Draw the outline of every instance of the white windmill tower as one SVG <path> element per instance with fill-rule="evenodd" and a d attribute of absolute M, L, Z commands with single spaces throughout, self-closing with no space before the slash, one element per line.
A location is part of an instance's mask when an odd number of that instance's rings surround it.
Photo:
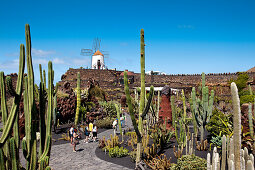
<path fill-rule="evenodd" d="M 99 38 L 95 38 L 93 41 L 93 44 L 92 49 L 81 49 L 81 55 L 87 56 L 91 56 L 91 69 L 106 69 L 105 61 L 104 59 L 108 57 L 109 54 L 105 51 L 100 50 L 100 46 L 101 40 Z"/>

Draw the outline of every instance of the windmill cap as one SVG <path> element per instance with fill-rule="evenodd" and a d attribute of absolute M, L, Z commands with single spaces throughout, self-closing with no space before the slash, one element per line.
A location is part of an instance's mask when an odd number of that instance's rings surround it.
<path fill-rule="evenodd" d="M 98 49 L 93 55 L 93 56 L 98 55 L 104 56 Z"/>

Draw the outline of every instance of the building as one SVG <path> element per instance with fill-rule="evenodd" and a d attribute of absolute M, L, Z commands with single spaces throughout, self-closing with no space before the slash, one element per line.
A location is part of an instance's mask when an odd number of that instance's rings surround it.
<path fill-rule="evenodd" d="M 104 56 L 99 50 L 97 51 L 92 55 L 91 68 L 94 69 L 105 69 Z"/>

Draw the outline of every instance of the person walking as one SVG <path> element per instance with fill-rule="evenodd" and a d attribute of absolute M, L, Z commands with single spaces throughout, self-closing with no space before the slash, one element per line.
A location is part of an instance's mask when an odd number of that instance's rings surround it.
<path fill-rule="evenodd" d="M 92 137 L 93 133 L 92 135 L 93 123 L 91 121 L 89 124 L 89 130 L 91 140 L 92 138 Z"/>
<path fill-rule="evenodd" d="M 71 127 L 69 131 L 69 137 L 71 142 L 71 146 L 73 143 L 73 138 L 74 126 L 72 124 Z"/>
<path fill-rule="evenodd" d="M 74 129 L 73 136 L 73 152 L 76 152 L 76 146 L 78 142 L 78 136 L 77 131 L 78 130 Z"/>
<path fill-rule="evenodd" d="M 97 134 L 97 126 L 95 124 L 92 130 L 93 136 L 93 142 L 96 142 Z"/>
<path fill-rule="evenodd" d="M 89 134 L 89 130 L 88 125 L 86 125 L 84 131 L 85 138 L 84 142 L 87 143 L 88 143 Z"/>

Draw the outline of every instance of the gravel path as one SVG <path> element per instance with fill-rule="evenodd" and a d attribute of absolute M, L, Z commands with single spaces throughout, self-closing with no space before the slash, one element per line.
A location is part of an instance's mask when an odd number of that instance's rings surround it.
<path fill-rule="evenodd" d="M 96 170 L 100 169 L 117 170 L 123 169 L 124 170 L 128 170 L 128 168 L 99 159 L 95 154 L 95 150 L 98 144 L 98 142 L 94 143 L 85 143 L 82 141 L 80 141 L 80 144 L 76 146 L 76 148 L 77 152 L 73 152 L 72 147 L 70 143 L 59 145 L 53 145 L 51 149 L 50 164 L 51 168 L 55 170 L 87 170 Z M 111 134 L 113 134 L 113 130 L 108 130 L 98 134 L 98 138 L 102 138 L 104 136 L 108 137 Z"/>
<path fill-rule="evenodd" d="M 85 143 L 81 140 L 79 145 L 76 146 L 76 148 L 77 152 L 73 152 L 73 149 L 70 143 L 58 145 L 53 145 L 51 149 L 50 164 L 51 168 L 55 170 L 77 170 L 96 170 L 100 169 L 115 170 L 128 170 L 130 169 L 119 165 L 108 162 L 100 159 L 95 155 L 95 151 L 98 145 L 98 142 L 94 143 Z M 113 129 L 112 129 L 104 131 L 98 134 L 98 138 L 101 139 L 105 135 L 106 139 L 110 137 L 110 134 L 113 134 Z M 126 126 L 124 129 L 132 128 L 132 124 L 130 116 L 127 113 Z"/>

